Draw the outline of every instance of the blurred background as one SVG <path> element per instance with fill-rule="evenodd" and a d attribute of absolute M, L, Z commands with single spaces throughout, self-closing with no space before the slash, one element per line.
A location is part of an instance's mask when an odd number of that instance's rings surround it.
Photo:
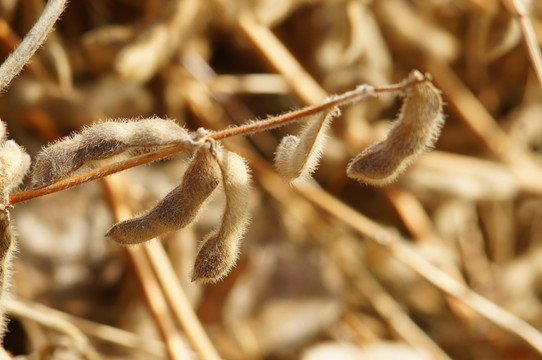
<path fill-rule="evenodd" d="M 400 98 L 386 95 L 346 107 L 334 123 L 312 188 L 332 195 L 382 226 L 404 237 L 409 247 L 453 278 L 539 329 L 542 325 L 542 93 L 526 43 L 525 32 L 511 2 L 492 0 L 205 0 L 72 0 L 43 47 L 0 97 L 0 114 L 12 137 L 34 157 L 44 145 L 92 123 L 109 118 L 170 118 L 192 130 L 202 127 L 218 130 L 321 102 L 327 96 L 350 90 L 360 84 L 385 85 L 401 81 L 414 69 L 430 73 L 446 104 L 446 122 L 435 150 L 424 155 L 403 174 L 397 183 L 379 188 L 362 185 L 346 177 L 348 160 L 384 135 L 401 106 Z M 249 208 L 253 216 L 235 270 L 221 282 L 204 286 L 189 281 L 200 239 L 219 224 L 225 200 L 219 188 L 191 227 L 151 242 L 167 253 L 156 266 L 153 251 L 123 248 L 103 238 L 123 207 L 136 214 L 147 209 L 181 182 L 189 154 L 122 172 L 111 177 L 15 205 L 13 213 L 19 249 L 13 264 L 11 318 L 3 346 L 12 353 L 32 359 L 105 359 L 338 359 L 541 359 L 542 355 L 514 333 L 497 326 L 499 314 L 491 321 L 426 280 L 373 241 L 378 235 L 366 238 L 343 221 L 344 213 L 324 211 L 306 196 L 277 177 L 271 166 L 274 152 L 282 136 L 298 131 L 296 124 L 244 138 L 226 139 L 224 145 L 246 157 L 254 175 Z M 0 58 L 5 59 L 42 13 L 44 0 L 0 0 Z M 542 40 L 542 2 L 516 2 L 525 7 L 539 44 Z M 197 319 L 185 307 L 177 312 L 181 293 L 195 310 Z M 161 265 L 178 275 L 163 280 Z M 171 296 L 168 288 L 182 291 Z"/>

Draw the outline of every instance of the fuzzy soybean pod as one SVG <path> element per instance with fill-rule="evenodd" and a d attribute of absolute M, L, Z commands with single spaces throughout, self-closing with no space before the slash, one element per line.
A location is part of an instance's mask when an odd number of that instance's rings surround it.
<path fill-rule="evenodd" d="M 0 143 L 2 143 L 6 140 L 7 136 L 7 131 L 5 123 L 0 119 Z"/>
<path fill-rule="evenodd" d="M 325 144 L 326 136 L 326 132 L 330 125 L 333 119 L 337 118 L 340 114 L 339 108 L 335 107 L 331 111 L 313 115 L 308 119 L 299 136 L 289 135 L 284 137 L 279 145 L 275 154 L 275 166 L 280 175 L 291 184 L 295 184 L 308 178 L 318 165 Z"/>
<path fill-rule="evenodd" d="M 191 281 L 216 282 L 228 274 L 235 264 L 237 259 L 241 240 L 249 221 L 249 213 L 248 204 L 250 185 L 250 178 L 248 169 L 244 159 L 238 155 L 223 149 L 219 149 L 217 155 L 218 162 L 222 173 L 222 178 L 226 201 L 225 208 L 220 227 L 208 235 L 204 240 L 196 258 Z"/>
<path fill-rule="evenodd" d="M 117 223 L 107 232 L 105 236 L 123 245 L 138 244 L 156 237 L 164 233 L 180 229 L 192 223 L 204 201 L 208 198 L 221 181 L 221 171 L 209 148 L 201 147 L 197 151 L 185 173 L 181 184 L 173 190 L 160 201 L 148 212 L 131 219 Z"/>
<path fill-rule="evenodd" d="M 32 182 L 35 187 L 46 186 L 70 175 L 82 166 L 97 160 L 103 160 L 130 150 L 145 149 L 174 144 L 190 140 L 186 130 L 172 121 L 156 118 L 133 121 L 123 120 L 112 120 L 95 124 L 85 128 L 80 132 L 46 147 L 38 155 L 32 173 Z"/>
<path fill-rule="evenodd" d="M 437 139 L 444 121 L 442 110 L 443 105 L 439 90 L 418 71 L 414 71 L 407 80 L 415 83 L 405 88 L 405 97 L 399 117 L 392 125 L 386 138 L 373 144 L 355 157 L 349 164 L 347 170 L 347 175 L 351 178 L 355 179 L 362 183 L 374 185 L 384 185 L 394 181 L 402 171 L 425 151 L 433 146 Z"/>
<path fill-rule="evenodd" d="M 14 246 L 13 235 L 13 231 L 10 222 L 10 214 L 4 205 L 0 205 L 0 281 L 0 343 L 6 329 L 6 322 L 3 303 L 9 289 L 10 271 L 11 260 Z"/>
<path fill-rule="evenodd" d="M 13 232 L 10 220 L 10 215 L 8 209 L 10 192 L 19 185 L 26 173 L 30 165 L 30 158 L 23 148 L 12 140 L 4 141 L 7 135 L 4 123 L 0 121 L 0 343 L 6 328 L 5 325 L 5 315 L 3 311 L 4 307 L 2 303 L 8 291 L 10 276 L 10 264 L 15 245 Z"/>
<path fill-rule="evenodd" d="M 22 181 L 30 165 L 30 158 L 23 148 L 12 140 L 8 140 L 0 145 L 0 202 L 3 204 L 7 204 L 9 200 L 8 197 L 10 192 L 18 186 Z"/>

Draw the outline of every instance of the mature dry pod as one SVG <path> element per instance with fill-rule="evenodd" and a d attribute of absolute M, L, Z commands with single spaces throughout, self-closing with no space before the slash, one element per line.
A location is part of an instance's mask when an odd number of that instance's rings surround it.
<path fill-rule="evenodd" d="M 13 233 L 10 222 L 10 214 L 3 204 L 1 205 L 0 212 L 0 344 L 6 329 L 6 321 L 2 303 L 8 291 L 10 278 L 9 274 L 10 268 L 10 261 L 12 256 L 14 243 L 13 240 Z"/>
<path fill-rule="evenodd" d="M 219 184 L 221 177 L 221 171 L 209 148 L 201 147 L 197 151 L 184 175 L 181 185 L 177 187 L 148 212 L 131 219 L 117 223 L 107 232 L 105 236 L 123 245 L 136 244 L 149 240 L 164 233 L 180 229 L 190 224 L 195 218 L 201 206 Z"/>
<path fill-rule="evenodd" d="M 217 155 L 218 162 L 222 173 L 223 184 L 226 197 L 226 204 L 220 228 L 208 235 L 200 249 L 196 258 L 192 277 L 192 281 L 216 282 L 229 273 L 237 259 L 241 239 L 246 229 L 249 218 L 248 202 L 250 178 L 247 166 L 243 158 L 236 154 L 223 149 L 219 149 Z"/>
<path fill-rule="evenodd" d="M 275 165 L 280 175 L 286 180 L 293 184 L 303 180 L 309 177 L 318 165 L 325 142 L 326 138 L 325 132 L 329 128 L 331 121 L 340 115 L 340 109 L 336 107 L 330 111 L 311 116 L 302 130 L 299 137 L 291 135 L 285 136 L 282 140 L 275 154 Z"/>
<path fill-rule="evenodd" d="M 437 139 L 444 121 L 442 113 L 442 101 L 439 90 L 434 87 L 419 71 L 413 71 L 406 82 L 417 82 L 405 88 L 406 96 L 399 117 L 393 124 L 386 138 L 373 144 L 355 157 L 348 165 L 347 175 L 363 183 L 375 185 L 384 185 L 394 181 L 401 172 L 427 149 L 433 146 Z"/>
<path fill-rule="evenodd" d="M 7 136 L 7 131 L 6 126 L 4 122 L 0 120 L 0 143 L 2 143 L 6 140 Z"/>
<path fill-rule="evenodd" d="M 84 129 L 79 133 L 44 148 L 37 157 L 33 170 L 33 186 L 38 187 L 48 185 L 70 175 L 76 170 L 85 164 L 98 160 L 102 160 L 127 151 L 142 148 L 149 148 L 179 143 L 185 141 L 189 141 L 188 132 L 183 128 L 172 121 L 155 118 L 135 121 L 119 120 L 98 123 Z"/>
<path fill-rule="evenodd" d="M 0 121 L 0 224 L 0 344 L 6 329 L 6 323 L 4 311 L 4 307 L 2 303 L 8 290 L 9 282 L 10 260 L 12 256 L 14 244 L 13 237 L 13 233 L 10 222 L 10 215 L 7 206 L 9 202 L 9 194 L 22 180 L 30 165 L 30 158 L 22 148 L 12 140 L 5 141 L 7 134 L 6 128 L 4 123 Z"/>
<path fill-rule="evenodd" d="M 9 193 L 20 184 L 30 165 L 30 158 L 23 148 L 21 147 L 12 140 L 7 140 L 0 147 L 0 200 L 2 204 L 7 204 L 9 200 L 8 197 Z"/>

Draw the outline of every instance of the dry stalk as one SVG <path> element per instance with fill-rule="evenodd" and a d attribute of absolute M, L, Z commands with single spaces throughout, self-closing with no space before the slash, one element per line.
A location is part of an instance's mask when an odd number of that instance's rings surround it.
<path fill-rule="evenodd" d="M 516 19 L 520 25 L 529 54 L 530 59 L 538 80 L 540 86 L 542 87 L 542 55 L 532 23 L 529 17 L 529 10 L 525 4 L 518 0 L 503 0 L 504 5 L 506 6 L 508 10 Z"/>
<path fill-rule="evenodd" d="M 181 351 L 185 346 L 181 335 L 171 318 L 171 313 L 157 280 L 150 263 L 146 257 L 144 251 L 141 247 L 125 247 L 126 251 L 133 266 L 138 279 L 143 291 L 148 307 L 165 342 L 168 354 L 171 359 L 183 359 Z M 123 189 L 122 178 L 114 177 L 104 179 L 104 186 L 106 195 L 116 220 L 121 221 L 128 218 L 132 215 L 130 210 L 125 201 L 125 193 L 120 189 Z"/>
<path fill-rule="evenodd" d="M 63 312 L 57 310 L 41 304 L 18 298 L 10 298 L 5 301 L 4 305 L 7 312 L 15 316 L 21 313 L 32 314 L 36 313 L 45 314 L 52 318 L 57 318 L 52 322 L 59 322 L 66 321 L 79 330 L 90 337 L 119 346 L 124 348 L 142 352 L 156 357 L 163 358 L 166 353 L 164 343 L 158 340 L 144 338 L 128 331 L 107 325 L 94 322 Z M 33 318 L 30 314 L 27 318 Z"/>
<path fill-rule="evenodd" d="M 449 356 L 411 319 L 401 306 L 362 266 L 357 259 L 352 259 L 352 252 L 346 253 L 340 254 L 338 263 L 341 268 L 354 283 L 354 287 L 368 300 L 381 317 L 383 317 L 393 330 L 396 335 L 406 342 L 414 346 L 429 352 L 435 360 L 452 360 Z"/>
<path fill-rule="evenodd" d="M 407 245 L 407 242 L 396 233 L 380 225 L 356 211 L 314 185 L 305 183 L 297 187 L 301 194 L 313 203 L 326 211 L 350 227 L 364 237 L 384 247 L 392 256 L 412 269 L 422 277 L 447 294 L 458 299 L 495 324 L 521 338 L 542 355 L 542 334 L 535 328 L 523 320 L 493 303 L 459 282 L 430 263 Z"/>
<path fill-rule="evenodd" d="M 82 333 L 80 329 L 65 319 L 58 316 L 54 313 L 49 312 L 45 307 L 37 306 L 30 306 L 22 302 L 10 301 L 5 308 L 9 311 L 9 313 L 19 318 L 31 320 L 46 328 L 53 330 L 66 335 L 72 340 L 74 346 L 83 358 L 91 360 L 98 360 L 102 358 L 96 351 L 86 336 Z"/>
<path fill-rule="evenodd" d="M 427 65 L 428 69 L 434 76 L 435 83 L 439 86 L 446 95 L 450 108 L 454 110 L 459 114 L 461 119 L 468 128 L 490 152 L 504 163 L 517 180 L 518 184 L 525 192 L 539 195 L 542 194 L 542 184 L 539 180 L 542 176 L 542 168 L 526 150 L 521 145 L 513 141 L 508 135 L 498 124 L 496 120 L 484 107 L 472 92 L 448 65 L 437 60 L 428 60 Z"/>
<path fill-rule="evenodd" d="M 22 69 L 28 62 L 37 49 L 42 45 L 46 38 L 53 28 L 53 26 L 65 8 L 68 0 L 53 0 L 48 1 L 39 19 L 13 53 L 4 61 L 0 67 L 0 91 L 4 90 L 15 76 L 17 76 Z"/>
<path fill-rule="evenodd" d="M 251 42 L 258 51 L 281 73 L 294 92 L 303 99 L 306 104 L 317 104 L 327 97 L 327 93 L 306 71 L 267 26 L 260 24 L 251 13 L 245 12 L 237 17 L 239 29 Z"/>

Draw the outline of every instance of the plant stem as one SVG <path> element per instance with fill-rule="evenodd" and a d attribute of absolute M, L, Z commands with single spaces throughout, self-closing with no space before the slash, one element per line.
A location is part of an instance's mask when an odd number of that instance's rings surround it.
<path fill-rule="evenodd" d="M 11 55 L 4 61 L 0 67 L 0 90 L 1 92 L 22 69 L 36 51 L 42 44 L 52 29 L 54 24 L 66 6 L 67 0 L 50 0 L 47 3 L 40 17 L 25 37 L 24 39 Z"/>
<path fill-rule="evenodd" d="M 319 105 L 311 106 L 267 119 L 208 134 L 202 138 L 202 143 L 206 141 L 217 141 L 234 136 L 251 134 L 259 131 L 268 130 L 295 121 L 308 119 L 312 115 L 331 109 L 336 106 L 343 106 L 349 103 L 355 102 L 369 96 L 381 93 L 401 91 L 408 87 L 422 82 L 429 81 L 429 76 L 423 75 L 416 71 L 413 76 L 400 83 L 381 87 L 359 86 L 355 89 L 336 96 L 330 97 Z M 63 179 L 50 185 L 10 195 L 9 200 L 10 205 L 70 188 L 88 182 L 140 165 L 166 158 L 182 151 L 194 149 L 183 144 L 166 146 L 159 150 L 95 169 Z"/>

